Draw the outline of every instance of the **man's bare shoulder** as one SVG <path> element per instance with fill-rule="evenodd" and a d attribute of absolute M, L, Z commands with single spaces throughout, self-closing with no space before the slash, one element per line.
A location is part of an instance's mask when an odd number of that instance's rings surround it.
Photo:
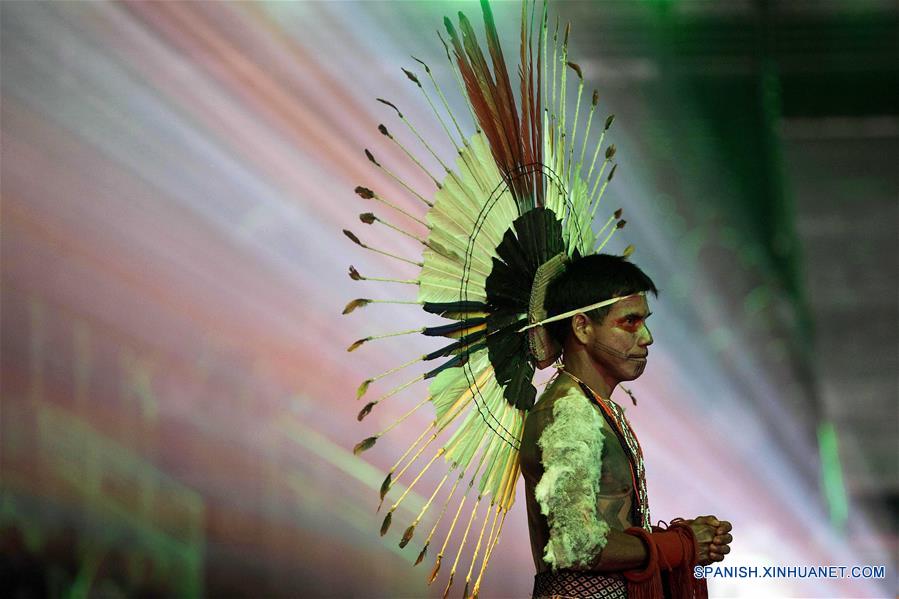
<path fill-rule="evenodd" d="M 555 407 L 561 399 L 575 396 L 583 399 L 584 405 L 590 405 L 601 417 L 601 410 L 584 391 L 578 382 L 566 375 L 561 374 L 549 383 L 534 406 L 528 413 L 525 423 L 524 435 L 526 440 L 535 441 L 543 431 L 555 418 Z M 596 420 L 605 432 L 609 428 L 603 416 Z"/>
<path fill-rule="evenodd" d="M 551 412 L 556 402 L 561 398 L 567 396 L 572 393 L 580 394 L 586 396 L 578 383 L 568 376 L 560 373 L 547 386 L 536 402 L 533 408 L 529 411 L 529 415 L 541 411 L 548 410 Z"/>
<path fill-rule="evenodd" d="M 522 468 L 526 477 L 530 476 L 536 480 L 542 472 L 541 456 L 542 452 L 539 447 L 539 441 L 544 431 L 553 423 L 557 416 L 556 406 L 559 405 L 559 401 L 568 398 L 576 398 L 583 401 L 582 405 L 578 402 L 576 407 L 593 408 L 599 410 L 587 396 L 579 384 L 569 376 L 560 374 L 548 385 L 526 417 L 521 446 L 521 459 Z M 602 417 L 596 419 L 602 427 Z M 584 414 L 576 408 L 579 414 Z"/>
<path fill-rule="evenodd" d="M 562 373 L 549 383 L 534 405 L 528 413 L 525 423 L 524 437 L 527 444 L 534 444 L 542 432 L 554 419 L 554 407 L 559 400 L 572 394 L 578 394 L 584 397 L 584 402 L 588 401 L 582 390 L 576 381 L 567 376 Z"/>

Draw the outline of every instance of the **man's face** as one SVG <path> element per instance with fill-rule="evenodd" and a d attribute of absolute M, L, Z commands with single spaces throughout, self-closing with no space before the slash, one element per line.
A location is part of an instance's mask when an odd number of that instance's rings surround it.
<path fill-rule="evenodd" d="M 652 336 L 646 325 L 646 320 L 650 314 L 646 298 L 642 295 L 636 295 L 613 304 L 610 311 L 601 323 L 593 322 L 585 341 L 587 351 L 605 379 L 611 383 L 634 380 L 642 374 L 647 362 L 648 347 L 653 341 Z"/>

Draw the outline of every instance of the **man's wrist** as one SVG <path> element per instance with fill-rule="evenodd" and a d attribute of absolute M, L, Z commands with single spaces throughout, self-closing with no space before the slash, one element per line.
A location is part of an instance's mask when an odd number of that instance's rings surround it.
<path fill-rule="evenodd" d="M 685 565 L 693 565 L 698 557 L 698 548 L 694 533 L 685 520 L 679 518 L 672 521 L 669 527 L 665 529 L 654 525 L 651 533 L 637 527 L 626 530 L 625 532 L 641 539 L 645 546 L 649 557 L 647 567 L 654 564 L 663 569 L 670 570 Z"/>
<path fill-rule="evenodd" d="M 693 542 L 692 538 L 687 537 L 679 527 L 671 529 L 665 531 L 652 533 L 651 537 L 656 546 L 658 553 L 660 566 L 666 569 L 671 569 L 682 565 L 692 558 L 694 551 Z"/>
<path fill-rule="evenodd" d="M 647 556 L 641 568 L 632 569 L 624 572 L 625 577 L 630 581 L 635 582 L 639 582 L 647 580 L 652 577 L 658 568 L 659 562 L 659 555 L 657 546 L 652 537 L 656 533 L 649 533 L 645 529 L 638 527 L 632 527 L 625 530 L 624 532 L 641 540 L 645 548 Z"/>

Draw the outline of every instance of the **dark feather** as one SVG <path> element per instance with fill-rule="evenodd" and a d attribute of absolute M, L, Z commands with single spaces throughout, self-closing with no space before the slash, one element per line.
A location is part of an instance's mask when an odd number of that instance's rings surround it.
<path fill-rule="evenodd" d="M 362 338 L 354 342 L 347 348 L 347 352 L 351 352 L 354 351 L 363 344 L 370 340 L 370 336 L 365 338 Z"/>
<path fill-rule="evenodd" d="M 414 56 L 411 56 L 411 58 L 420 64 L 421 64 L 427 74 L 430 74 L 430 69 L 428 65 L 423 61 Z"/>
<path fill-rule="evenodd" d="M 354 191 L 357 194 L 364 199 L 370 199 L 374 197 L 374 192 L 371 190 L 362 186 L 357 186 Z"/>
<path fill-rule="evenodd" d="M 415 525 L 410 525 L 406 530 L 399 544 L 400 548 L 404 548 L 409 542 L 412 538 L 414 534 L 415 529 Z"/>
<path fill-rule="evenodd" d="M 471 354 L 481 350 L 486 346 L 486 341 L 472 346 L 464 351 L 459 353 L 443 364 L 425 374 L 423 378 L 425 379 L 429 379 L 434 377 L 441 372 L 450 368 L 460 367 L 467 362 Z"/>
<path fill-rule="evenodd" d="M 374 445 L 377 440 L 377 437 L 369 437 L 355 445 L 353 452 L 355 456 L 369 449 Z"/>
<path fill-rule="evenodd" d="M 487 333 L 487 328 L 461 338 L 457 341 L 440 349 L 426 355 L 422 360 L 427 361 L 456 354 L 462 351 L 466 351 L 471 344 L 485 337 Z"/>
<path fill-rule="evenodd" d="M 407 77 L 419 87 L 421 87 L 421 84 L 416 75 L 410 71 L 404 68 L 401 69 Z"/>
<path fill-rule="evenodd" d="M 483 313 L 487 308 L 486 304 L 481 302 L 469 301 L 461 301 L 459 302 L 424 302 L 423 307 L 424 311 L 429 313 L 456 319 L 461 319 L 461 315 L 468 313 Z"/>
<path fill-rule="evenodd" d="M 376 402 L 370 402 L 364 406 L 360 411 L 357 416 L 357 421 L 361 421 L 370 413 L 374 406 L 375 406 Z"/>
<path fill-rule="evenodd" d="M 345 307 L 342 312 L 342 314 L 348 314 L 354 310 L 359 307 L 364 307 L 372 301 L 369 299 L 363 298 L 359 298 L 350 301 Z"/>
<path fill-rule="evenodd" d="M 536 397 L 536 390 L 531 383 L 534 372 L 534 368 L 528 359 L 527 333 L 517 333 L 517 329 L 527 321 L 515 319 L 511 324 L 501 328 L 494 334 L 488 337 L 487 343 L 490 360 L 494 368 L 497 380 L 503 388 L 503 394 L 508 403 L 522 409 L 529 409 L 533 404 Z"/>
<path fill-rule="evenodd" d="M 484 317 L 480 317 L 463 320 L 450 324 L 426 328 L 422 331 L 425 336 L 453 336 L 453 334 L 458 334 L 467 329 L 484 324 L 486 320 Z"/>
<path fill-rule="evenodd" d="M 493 312 L 500 308 L 515 309 L 519 311 L 526 311 L 529 301 L 530 291 L 526 277 L 518 270 L 513 269 L 504 262 L 494 256 L 492 270 L 486 281 L 487 298 Z"/>
<path fill-rule="evenodd" d="M 392 483 L 392 473 L 388 473 L 382 484 L 380 488 L 380 499 L 382 502 L 391 487 Z"/>
<path fill-rule="evenodd" d="M 376 160 L 371 152 L 367 149 L 365 149 L 364 152 L 369 161 L 376 165 L 376 166 L 380 166 L 380 163 Z"/>
<path fill-rule="evenodd" d="M 343 229 L 343 232 L 345 236 L 346 236 L 352 241 L 358 245 L 362 245 L 361 241 L 359 239 L 355 234 L 350 231 L 346 229 Z"/>
<path fill-rule="evenodd" d="M 390 102 L 386 100 L 381 98 L 377 98 L 377 101 L 388 106 L 392 108 L 396 111 L 399 118 L 402 119 L 403 117 L 402 113 L 400 111 L 397 107 L 397 106 Z"/>
<path fill-rule="evenodd" d="M 504 235 L 503 239 L 496 249 L 499 259 L 503 261 L 515 274 L 518 280 L 514 283 L 518 286 L 528 287 L 529 282 L 528 275 L 532 276 L 536 269 L 530 265 L 528 257 L 522 252 L 522 248 L 518 238 L 515 233 L 512 227 Z M 529 295 L 529 288 L 521 291 L 526 295 Z M 489 278 L 494 274 L 488 275 L 488 288 L 489 286 Z M 490 293 L 488 289 L 488 302 Z"/>
<path fill-rule="evenodd" d="M 422 562 L 422 561 L 426 555 L 429 545 L 427 542 L 419 554 L 414 564 L 415 565 L 417 565 Z"/>
<path fill-rule="evenodd" d="M 575 71 L 579 79 L 579 80 L 583 80 L 583 75 L 580 67 L 578 64 L 569 61 L 567 64 L 570 68 Z"/>

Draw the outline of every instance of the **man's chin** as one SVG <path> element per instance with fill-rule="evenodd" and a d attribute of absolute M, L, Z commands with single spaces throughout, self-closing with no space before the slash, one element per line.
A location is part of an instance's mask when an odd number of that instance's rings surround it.
<path fill-rule="evenodd" d="M 646 365 L 646 360 L 642 360 L 641 362 L 635 363 L 626 377 L 621 380 L 626 381 L 631 381 L 635 380 L 640 377 L 643 373 L 645 369 Z"/>

